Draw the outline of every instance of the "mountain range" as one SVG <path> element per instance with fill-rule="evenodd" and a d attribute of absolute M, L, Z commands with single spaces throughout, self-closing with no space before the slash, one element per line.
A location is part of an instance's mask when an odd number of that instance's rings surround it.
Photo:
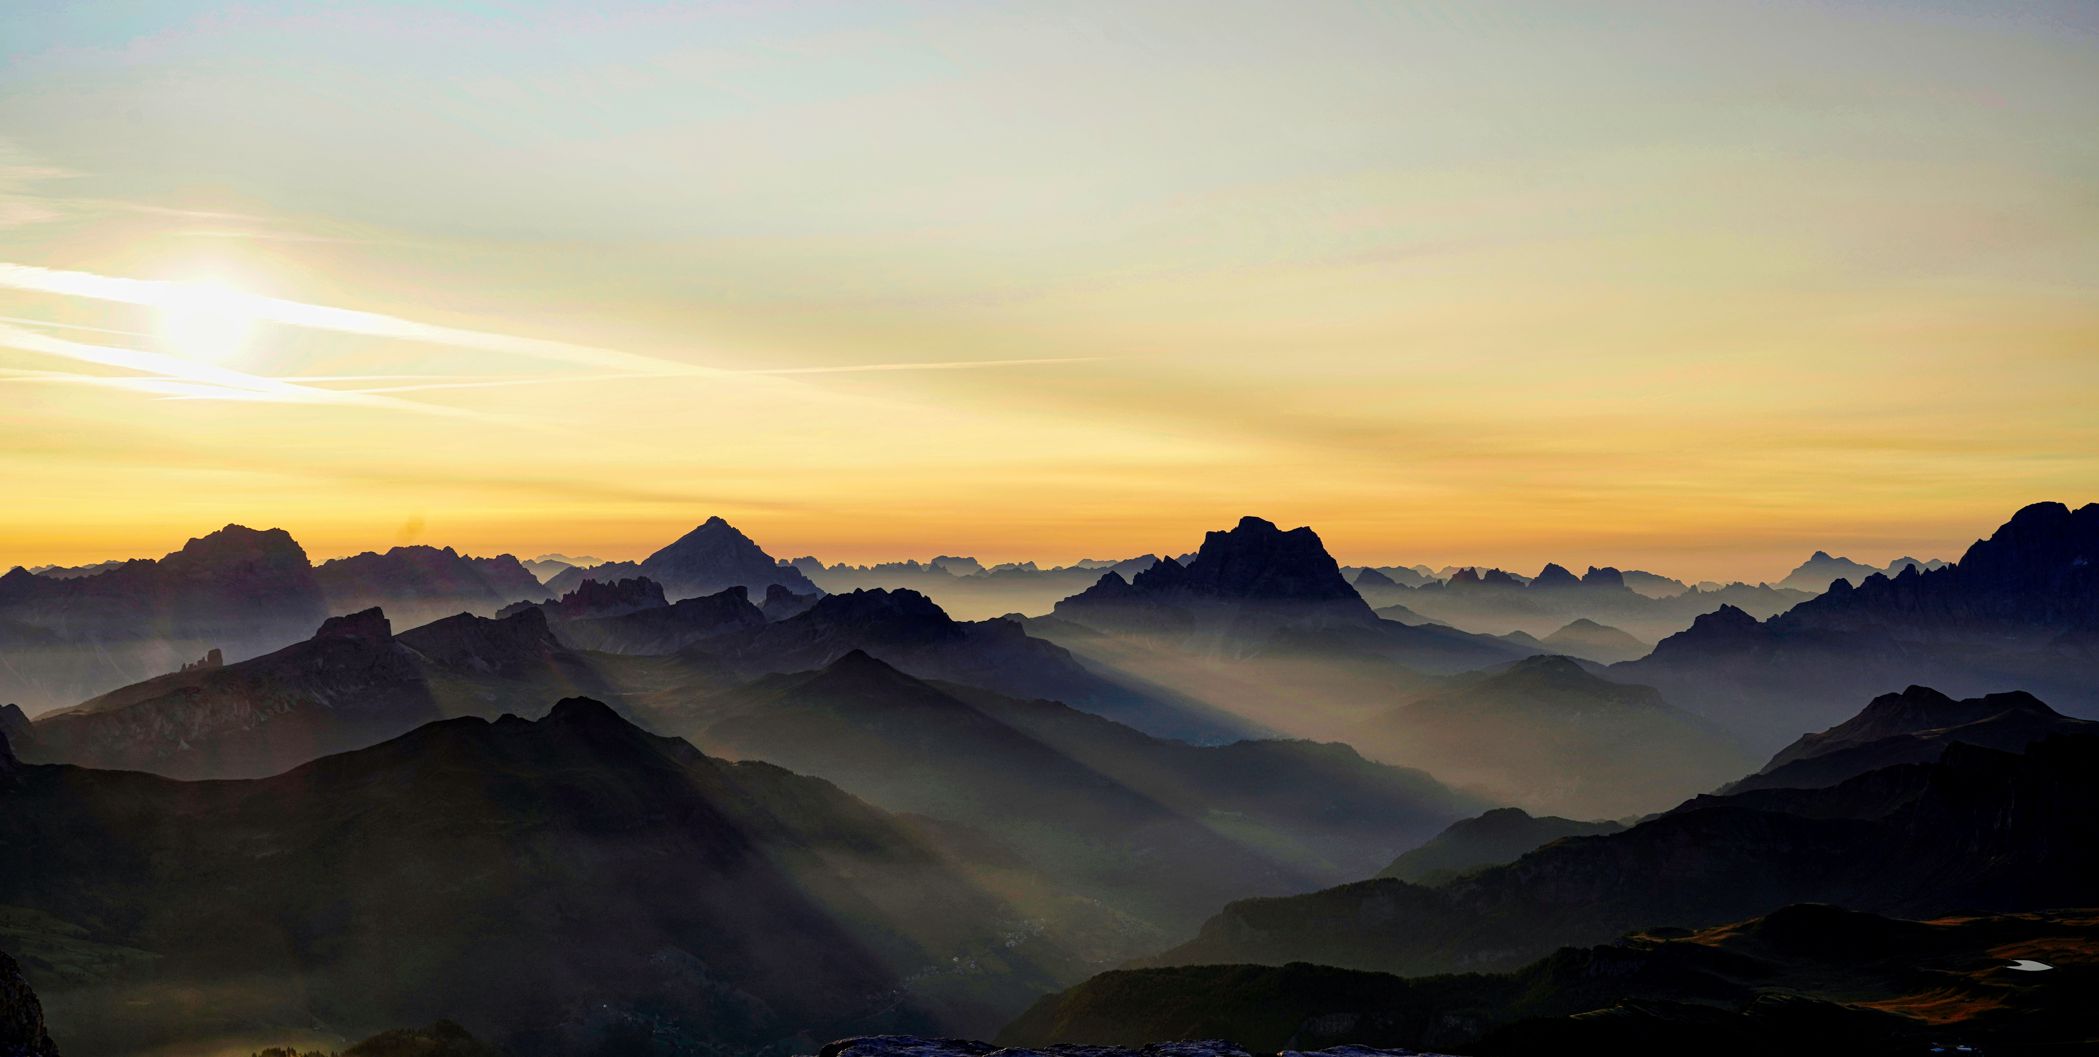
<path fill-rule="evenodd" d="M 602 704 L 574 697 L 537 720 L 461 718 L 429 724 L 391 741 L 260 780 L 185 782 L 132 772 L 27 764 L 0 754 L 0 856 L 37 868 L 0 870 L 0 893 L 16 954 L 54 967 L 37 981 L 53 1032 L 77 1053 L 103 1053 L 252 1032 L 258 1025 L 324 1025 L 351 1037 L 447 1015 L 519 1056 L 568 1052 L 689 1053 L 696 1048 L 802 1046 L 855 1029 L 988 1030 L 987 1018 L 1052 980 L 1062 954 L 1033 937 L 1023 918 L 971 883 L 922 826 L 871 808 L 825 783 L 760 763 L 727 763 L 633 726 Z"/>
<path fill-rule="evenodd" d="M 1479 804 L 1421 774 L 1368 762 L 1344 746 L 1287 741 L 1244 741 L 1222 746 L 1197 746 L 1153 737 L 1051 700 L 1023 700 L 962 686 L 926 683 L 856 650 L 818 671 L 770 677 L 708 701 L 683 725 L 667 725 L 710 752 L 733 758 L 762 759 L 825 778 L 885 809 L 974 828 L 1058 892 L 1057 904 L 1103 905 L 1131 922 L 1113 957 L 1129 957 L 1194 924 L 1226 899 L 1252 894 L 1290 892 L 1361 875 Z"/>
<path fill-rule="evenodd" d="M 1617 833 L 1555 841 L 1505 865 L 1480 870 L 1431 888 L 1380 878 L 1302 896 L 1235 903 L 1203 926 L 1196 938 L 1148 960 L 1157 965 L 1307 962 L 1402 974 L 1512 969 L 1566 944 L 1601 943 L 1633 929 L 1662 926 L 1704 927 L 1761 914 L 1794 902 L 1827 902 L 1855 909 L 1910 915 L 2032 910 L 2079 905 L 2099 878 L 2099 776 L 2099 738 L 2059 735 L 2015 753 L 1955 744 L 1936 761 L 1883 767 L 1827 788 L 1758 790 L 1699 798 Z"/>
<path fill-rule="evenodd" d="M 1953 694 L 1972 695 L 2019 687 L 2077 715 L 2099 711 L 2099 503 L 2072 510 L 2060 503 L 2039 503 L 2023 508 L 1989 537 L 1972 544 L 1958 563 L 1927 572 L 1913 565 L 1892 578 L 1876 573 L 1855 588 L 1840 580 L 1826 593 L 1765 621 L 1726 606 L 1700 617 L 1690 628 L 1659 643 L 1651 655 L 1613 667 L 1613 676 L 1656 686 L 1667 696 L 1768 746 L 1843 718 L 1849 703 L 1904 685 L 1928 684 Z"/>

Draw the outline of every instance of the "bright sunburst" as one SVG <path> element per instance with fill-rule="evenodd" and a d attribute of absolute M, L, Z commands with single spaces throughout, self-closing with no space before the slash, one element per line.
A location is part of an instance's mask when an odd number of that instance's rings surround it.
<path fill-rule="evenodd" d="M 248 346 L 258 325 L 253 296 L 213 279 L 180 283 L 166 289 L 158 301 L 157 331 L 159 351 L 199 362 L 226 363 L 236 359 Z"/>

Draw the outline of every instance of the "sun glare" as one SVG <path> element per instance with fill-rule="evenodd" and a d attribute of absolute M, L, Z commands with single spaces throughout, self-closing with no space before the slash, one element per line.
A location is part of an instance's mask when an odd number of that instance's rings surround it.
<path fill-rule="evenodd" d="M 157 328 L 160 351 L 200 362 L 223 363 L 237 358 L 249 345 L 258 323 L 252 307 L 253 297 L 216 281 L 194 281 L 180 284 L 159 303 Z"/>

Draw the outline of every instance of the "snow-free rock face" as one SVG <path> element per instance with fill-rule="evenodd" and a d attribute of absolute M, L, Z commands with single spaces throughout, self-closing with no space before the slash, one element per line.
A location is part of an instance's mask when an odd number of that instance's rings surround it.
<path fill-rule="evenodd" d="M 1226 1040 L 1200 1040 L 1157 1042 L 1138 1047 L 1061 1044 L 1042 1048 L 1002 1048 L 986 1042 L 955 1039 L 936 1039 L 904 1035 L 854 1037 L 833 1042 L 821 1048 L 818 1057 L 1021 1057 L 1050 1054 L 1059 1057 L 1254 1057 L 1247 1048 Z M 1438 1057 L 1425 1051 L 1405 1049 L 1383 1049 L 1352 1045 L 1312 1051 L 1282 1050 L 1278 1057 Z"/>
<path fill-rule="evenodd" d="M 57 1057 L 58 1051 L 47 1032 L 40 1003 L 13 960 L 4 953 L 0 953 L 0 1057 Z"/>

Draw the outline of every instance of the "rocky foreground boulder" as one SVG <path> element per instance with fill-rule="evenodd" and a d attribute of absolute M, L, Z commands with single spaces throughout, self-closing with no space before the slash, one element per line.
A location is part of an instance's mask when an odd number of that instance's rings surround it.
<path fill-rule="evenodd" d="M 4 953 L 0 953 L 0 1057 L 58 1057 L 58 1052 L 47 1032 L 40 1003 L 13 960 Z"/>
<path fill-rule="evenodd" d="M 1003 1048 L 981 1041 L 927 1038 L 902 1034 L 848 1038 L 825 1045 L 816 1057 L 1033 1057 L 1038 1054 L 1047 1057 L 1257 1057 L 1239 1044 L 1221 1039 L 1151 1043 L 1140 1048 L 1060 1044 L 1037 1048 Z M 1351 1045 L 1311 1051 L 1284 1049 L 1273 1057 L 1441 1057 L 1445 1055 L 1407 1049 L 1383 1049 Z"/>

